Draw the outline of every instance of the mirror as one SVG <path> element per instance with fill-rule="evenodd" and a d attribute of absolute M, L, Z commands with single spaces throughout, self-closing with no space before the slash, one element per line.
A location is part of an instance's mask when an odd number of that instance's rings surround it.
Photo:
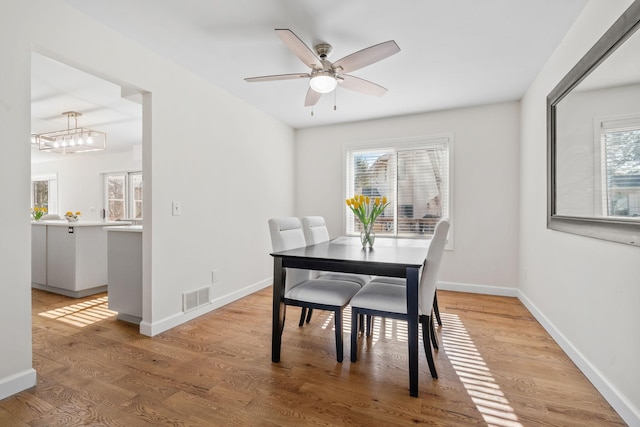
<path fill-rule="evenodd" d="M 640 246 L 640 31 L 636 31 L 640 26 L 640 0 L 636 0 L 609 30 L 553 90 L 547 98 L 548 154 L 548 228 L 596 238 Z"/>

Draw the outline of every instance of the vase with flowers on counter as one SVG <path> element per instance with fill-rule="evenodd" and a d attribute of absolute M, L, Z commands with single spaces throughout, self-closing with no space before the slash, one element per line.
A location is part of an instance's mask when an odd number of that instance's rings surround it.
<path fill-rule="evenodd" d="M 376 220 L 389 204 L 386 197 L 377 197 L 373 198 L 369 196 L 359 195 L 355 195 L 354 197 L 346 200 L 347 205 L 362 224 L 362 230 L 360 234 L 361 242 L 363 248 L 372 248 L 375 241 L 375 235 L 373 228 Z"/>
<path fill-rule="evenodd" d="M 40 207 L 36 206 L 32 209 L 31 213 L 32 217 L 35 221 L 39 221 L 46 213 L 47 215 L 47 208 L 45 207 Z"/>
<path fill-rule="evenodd" d="M 65 214 L 65 219 L 69 222 L 78 222 L 80 215 L 81 217 L 81 212 L 78 211 L 78 212 L 67 211 Z"/>

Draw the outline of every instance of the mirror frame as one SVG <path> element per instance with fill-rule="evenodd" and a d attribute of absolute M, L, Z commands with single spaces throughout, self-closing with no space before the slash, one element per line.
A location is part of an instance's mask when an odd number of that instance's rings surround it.
<path fill-rule="evenodd" d="M 631 36 L 640 28 L 640 0 L 636 0 L 570 71 L 550 93 L 547 98 L 547 228 L 550 229 L 604 240 L 640 246 L 640 221 L 621 218 L 581 217 L 560 215 L 556 214 L 556 144 L 556 128 L 557 124 L 556 111 L 557 104 Z"/>

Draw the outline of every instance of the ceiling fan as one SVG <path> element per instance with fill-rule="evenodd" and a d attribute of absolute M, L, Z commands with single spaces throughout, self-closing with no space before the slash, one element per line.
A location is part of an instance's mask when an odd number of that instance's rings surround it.
<path fill-rule="evenodd" d="M 381 96 L 387 92 L 386 88 L 372 82 L 347 74 L 351 72 L 372 64 L 388 57 L 400 51 L 398 45 L 392 40 L 366 48 L 342 58 L 332 63 L 327 60 L 333 49 L 331 45 L 322 43 L 315 46 L 315 53 L 294 33 L 288 29 L 275 29 L 278 35 L 292 52 L 306 65 L 311 68 L 311 73 L 296 73 L 244 78 L 248 82 L 257 82 L 306 78 L 310 79 L 305 101 L 305 106 L 314 106 L 319 100 L 322 94 L 331 92 L 339 85 L 344 88 L 370 95 Z"/>

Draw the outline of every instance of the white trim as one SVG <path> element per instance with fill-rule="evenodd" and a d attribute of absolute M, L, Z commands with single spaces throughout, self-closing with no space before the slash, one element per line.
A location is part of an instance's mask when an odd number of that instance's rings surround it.
<path fill-rule="evenodd" d="M 269 286 L 273 283 L 272 278 L 268 278 L 214 299 L 208 304 L 186 313 L 181 312 L 152 323 L 142 321 L 140 324 L 140 334 L 148 336 L 154 336 L 175 327 L 194 319 L 205 314 L 265 288 Z"/>
<path fill-rule="evenodd" d="M 601 372 L 576 348 L 571 343 L 535 305 L 522 291 L 518 290 L 518 298 L 525 306 L 534 317 L 551 336 L 554 340 L 607 401 L 626 423 L 630 426 L 640 426 L 640 410 L 633 405 Z"/>
<path fill-rule="evenodd" d="M 26 370 L 25 370 L 0 379 L 0 400 L 35 386 L 37 384 L 36 371 L 31 368 Z"/>
<path fill-rule="evenodd" d="M 465 292 L 477 294 L 481 294 L 511 297 L 517 297 L 518 289 L 514 287 L 504 287 L 487 285 L 464 283 L 438 281 L 437 285 L 437 289 L 458 292 Z"/>

